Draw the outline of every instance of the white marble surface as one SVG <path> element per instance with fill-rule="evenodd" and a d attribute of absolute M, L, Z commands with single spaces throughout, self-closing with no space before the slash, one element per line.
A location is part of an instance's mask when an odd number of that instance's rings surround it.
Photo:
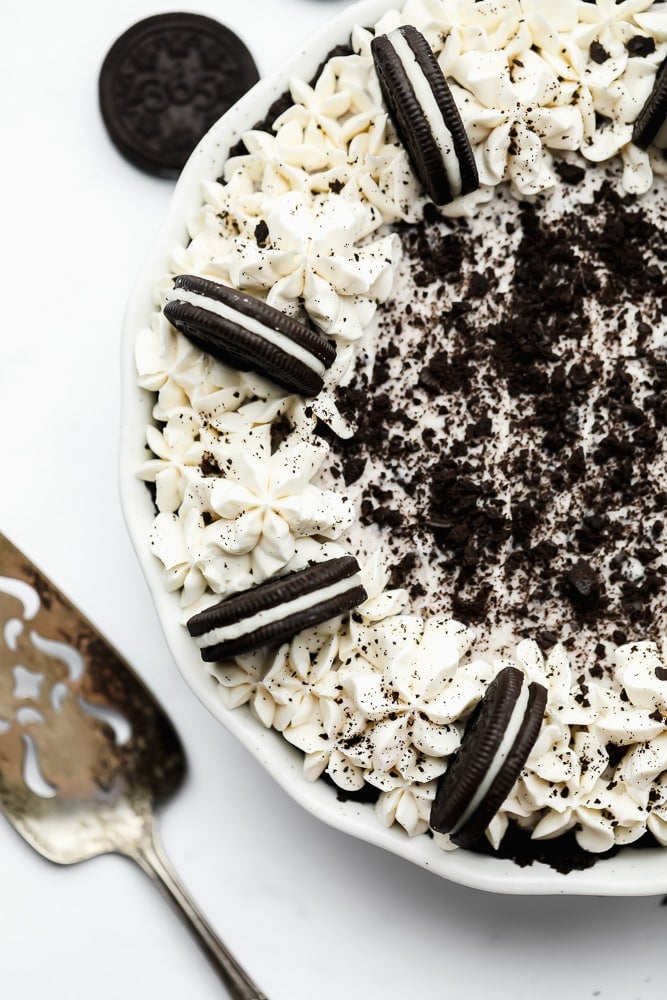
<path fill-rule="evenodd" d="M 166 210 L 173 184 L 141 174 L 119 156 L 106 137 L 97 108 L 97 74 L 108 47 L 125 28 L 141 17 L 182 6 L 141 0 L 65 0 L 37 5 L 5 0 L 2 13 L 0 205 L 4 289 L 1 332 L 0 529 L 28 553 L 117 645 L 168 708 L 189 752 L 190 776 L 184 789 L 159 817 L 165 847 L 180 874 L 220 933 L 273 1000 L 395 1000 L 448 995 L 498 995 L 646 1000 L 665 996 L 660 957 L 667 930 L 667 911 L 656 897 L 633 899 L 524 898 L 487 895 L 450 884 L 318 823 L 293 803 L 195 700 L 170 659 L 122 520 L 117 488 L 119 330 L 128 291 Z M 114 855 L 67 869 L 42 861 L 3 820 L 0 824 L 0 991 L 15 1000 L 139 997 L 217 998 L 225 993 L 179 923 L 139 870 Z M 216 16 L 239 32 L 267 74 L 314 28 L 346 4 L 340 0 L 200 0 L 195 9 Z"/>

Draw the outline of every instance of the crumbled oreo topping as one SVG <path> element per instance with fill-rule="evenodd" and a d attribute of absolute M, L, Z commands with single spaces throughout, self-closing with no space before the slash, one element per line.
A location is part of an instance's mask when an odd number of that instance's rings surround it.
<path fill-rule="evenodd" d="M 625 46 L 630 57 L 645 57 L 653 53 L 656 47 L 654 39 L 650 36 L 636 35 L 626 41 Z"/>
<path fill-rule="evenodd" d="M 599 171 L 596 190 L 584 196 L 578 186 L 585 172 L 575 161 L 557 167 L 564 180 L 562 210 L 555 212 L 547 197 L 517 204 L 501 193 L 480 220 L 444 220 L 428 211 L 419 225 L 399 227 L 405 254 L 397 289 L 411 287 L 407 300 L 397 295 L 379 314 L 375 344 L 361 360 L 350 384 L 339 391 L 339 407 L 358 427 L 352 441 L 333 441 L 335 473 L 358 490 L 361 523 L 376 526 L 394 560 L 391 584 L 406 586 L 418 603 L 434 613 L 448 611 L 465 622 L 494 629 L 509 621 L 515 638 L 531 636 L 546 650 L 558 640 L 575 649 L 586 647 L 590 664 L 603 660 L 605 644 L 657 636 L 667 628 L 665 593 L 667 570 L 662 536 L 666 504 L 664 431 L 667 420 L 667 362 L 664 207 L 660 218 L 650 217 L 636 198 L 619 194 L 612 171 Z"/>

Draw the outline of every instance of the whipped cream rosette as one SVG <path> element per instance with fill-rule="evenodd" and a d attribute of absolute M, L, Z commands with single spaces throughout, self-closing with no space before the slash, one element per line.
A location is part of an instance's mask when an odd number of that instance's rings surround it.
<path fill-rule="evenodd" d="M 438 781 L 457 751 L 467 724 L 494 678 L 509 665 L 548 691 L 541 728 L 518 779 L 485 832 L 492 849 L 500 849 L 510 826 L 538 842 L 567 835 L 595 856 L 649 835 L 667 845 L 667 664 L 665 653 L 664 545 L 657 507 L 638 527 L 613 493 L 631 464 L 606 481 L 609 513 L 595 520 L 600 498 L 586 491 L 583 469 L 605 469 L 627 453 L 614 423 L 621 406 L 631 450 L 653 456 L 647 488 L 656 499 L 665 469 L 664 423 L 659 416 L 666 374 L 667 329 L 655 306 L 664 280 L 664 257 L 655 237 L 667 217 L 663 153 L 632 145 L 632 128 L 667 54 L 667 5 L 643 0 L 479 0 L 408 0 L 370 26 L 354 27 L 348 52 L 332 54 L 314 81 L 292 79 L 281 114 L 245 133 L 219 178 L 202 177 L 201 202 L 155 291 L 156 313 L 135 344 L 139 386 L 154 394 L 153 418 L 145 436 L 150 455 L 136 473 L 154 486 L 156 513 L 149 541 L 169 590 L 180 591 L 184 620 L 214 601 L 315 562 L 349 553 L 358 558 L 367 599 L 354 611 L 305 630 L 279 645 L 206 666 L 229 710 L 246 706 L 263 726 L 275 729 L 303 754 L 303 774 L 310 782 L 324 776 L 346 794 L 374 798 L 378 821 L 416 836 L 426 831 Z M 171 327 L 158 308 L 178 273 L 204 276 L 250 294 L 332 338 L 338 354 L 313 400 L 290 394 L 258 375 L 215 362 Z M 382 99 L 371 51 L 372 39 L 411 24 L 425 37 L 451 90 L 474 154 L 481 187 L 438 210 L 425 197 Z M 538 468 L 539 427 L 519 441 L 516 419 L 528 396 L 522 369 L 504 384 L 482 366 L 511 348 L 525 365 L 536 345 L 544 353 L 528 374 L 601 402 L 598 410 L 558 428 L 563 441 L 580 431 L 585 445 L 566 462 L 554 440 L 545 505 L 561 518 L 556 531 L 534 537 L 536 559 L 551 561 L 558 584 L 545 593 L 527 570 L 508 583 L 516 539 L 530 535 L 532 511 L 512 470 Z M 518 323 L 509 348 L 502 303 L 519 301 L 533 260 L 538 270 L 541 244 L 529 244 L 543 219 L 556 286 L 561 256 L 573 268 L 556 301 L 527 323 L 533 329 L 563 315 L 569 324 L 559 338 L 532 340 Z M 459 571 L 455 558 L 439 563 L 439 531 L 471 580 L 477 566 L 498 598 L 491 637 L 447 597 L 442 581 Z M 484 514 L 488 545 L 480 554 L 465 517 L 450 523 L 447 497 L 430 524 L 423 500 L 435 488 L 423 469 L 436 470 L 439 489 L 455 482 L 457 504 Z M 613 591 L 634 608 L 629 628 L 611 613 L 596 644 L 596 609 Z M 480 486 L 468 459 L 482 454 L 489 473 Z M 590 569 L 604 541 L 610 556 L 604 572 Z M 644 277 L 631 273 L 632 254 L 647 263 Z M 653 621 L 637 612 L 640 593 L 649 602 Z M 568 503 L 582 522 L 566 530 Z M 560 367 L 553 359 L 566 340 L 571 347 Z M 614 389 L 591 388 L 600 371 Z M 648 257 L 636 254 L 644 234 L 651 245 Z M 626 536 L 644 531 L 633 555 Z M 389 411 L 394 422 L 388 436 L 380 418 Z M 626 268 L 628 292 L 615 302 Z M 367 450 L 355 452 L 362 424 Z M 582 228 L 568 245 L 575 216 Z"/>
<path fill-rule="evenodd" d="M 260 245 L 255 239 L 234 238 L 226 257 L 213 259 L 212 266 L 231 286 L 265 296 L 267 303 L 284 312 L 298 316 L 304 311 L 325 334 L 346 340 L 358 339 L 372 318 L 378 302 L 384 301 L 391 288 L 393 267 L 399 258 L 400 243 L 394 234 L 371 243 L 361 243 L 380 224 L 381 216 L 372 206 L 350 201 L 341 195 L 307 195 L 293 190 L 278 198 L 265 214 L 266 233 Z"/>

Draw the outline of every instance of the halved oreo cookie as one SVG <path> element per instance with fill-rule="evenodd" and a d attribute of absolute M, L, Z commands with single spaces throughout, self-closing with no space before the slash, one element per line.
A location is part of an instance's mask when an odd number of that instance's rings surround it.
<path fill-rule="evenodd" d="M 661 149 L 667 149 L 667 58 L 661 65 L 657 72 L 652 91 L 638 115 L 633 128 L 632 141 L 641 148 L 646 149 L 650 143 Z"/>
<path fill-rule="evenodd" d="M 414 169 L 430 198 L 438 205 L 445 204 L 476 189 L 480 185 L 472 149 L 457 107 L 444 75 L 426 38 L 413 25 L 405 25 L 387 35 L 380 35 L 372 40 L 371 49 L 385 103 Z"/>
<path fill-rule="evenodd" d="M 229 29 L 214 19 L 187 11 L 154 15 L 136 23 L 117 39 L 106 56 L 99 76 L 99 99 L 102 116 L 110 137 L 120 152 L 138 168 L 163 177 L 177 177 L 197 143 L 216 120 L 232 106 L 259 78 L 255 62 L 243 42 Z"/>
<path fill-rule="evenodd" d="M 324 374 L 336 358 L 335 345 L 310 328 L 260 300 L 218 282 L 192 275 L 179 275 L 174 280 L 174 288 L 167 295 L 164 314 L 170 322 L 200 349 L 243 371 L 253 370 L 267 377 L 290 392 L 313 397 L 322 390 Z"/>
<path fill-rule="evenodd" d="M 361 582 L 359 564 L 353 556 L 344 556 L 310 565 L 306 568 L 266 582 L 256 587 L 225 599 L 190 618 L 187 624 L 190 633 L 197 641 L 203 661 L 211 662 L 247 653 L 267 645 L 276 646 L 303 630 L 346 613 L 367 599 L 367 593 Z"/>
<path fill-rule="evenodd" d="M 514 667 L 506 667 L 495 677 L 467 724 L 462 743 L 439 782 L 431 813 L 430 824 L 433 830 L 450 835 L 451 840 L 460 847 L 471 847 L 482 837 L 489 823 L 509 793 L 520 774 L 539 733 L 546 705 L 547 689 L 538 683 L 528 683 L 522 671 Z"/>

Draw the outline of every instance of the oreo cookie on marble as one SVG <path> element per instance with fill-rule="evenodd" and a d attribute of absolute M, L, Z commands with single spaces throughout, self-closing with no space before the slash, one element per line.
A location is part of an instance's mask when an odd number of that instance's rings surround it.
<path fill-rule="evenodd" d="M 438 784 L 430 819 L 431 829 L 448 835 L 458 847 L 471 847 L 480 840 L 493 817 L 509 793 L 520 774 L 539 733 L 546 705 L 547 692 L 545 687 L 537 683 L 529 684 L 522 671 L 512 666 L 501 670 L 490 684 L 482 700 L 468 721 L 461 745 Z"/>
<path fill-rule="evenodd" d="M 212 662 L 254 651 L 263 646 L 277 646 L 302 631 L 348 612 L 367 599 L 367 593 L 361 582 L 359 565 L 353 556 L 343 556 L 312 564 L 305 568 L 265 582 L 256 587 L 225 599 L 190 618 L 187 624 L 190 635 L 196 639 L 203 661 Z"/>
<path fill-rule="evenodd" d="M 413 25 L 405 25 L 387 35 L 376 36 L 370 45 L 380 85 L 387 108 L 415 171 L 430 198 L 438 205 L 446 204 L 461 195 L 468 194 L 480 185 L 472 148 L 453 96 L 428 41 Z"/>
<path fill-rule="evenodd" d="M 201 350 L 243 371 L 252 370 L 270 379 L 290 392 L 313 397 L 322 389 L 324 374 L 336 358 L 335 345 L 310 328 L 262 301 L 216 281 L 193 275 L 179 275 L 174 280 L 174 287 L 167 295 L 164 314 L 170 322 Z"/>
<path fill-rule="evenodd" d="M 641 148 L 645 149 L 652 143 L 660 149 L 667 149 L 667 58 L 661 65 L 657 72 L 652 91 L 638 115 L 633 128 L 632 141 Z"/>
<path fill-rule="evenodd" d="M 206 131 L 260 78 L 251 53 L 235 33 L 214 19 L 190 12 L 174 12 L 151 16 L 134 24 L 116 40 L 104 60 L 99 77 L 99 100 L 101 113 L 111 140 L 124 157 L 144 171 L 168 178 L 177 177 L 189 156 Z"/>

